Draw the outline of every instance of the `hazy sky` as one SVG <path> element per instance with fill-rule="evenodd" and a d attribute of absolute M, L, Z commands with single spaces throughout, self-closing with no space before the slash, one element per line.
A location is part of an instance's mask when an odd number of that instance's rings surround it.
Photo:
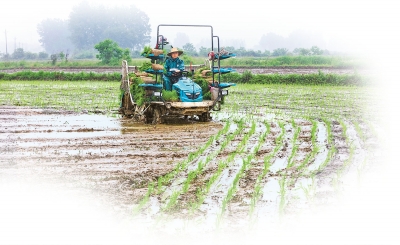
<path fill-rule="evenodd" d="M 196 2 L 151 0 L 153 1 L 118 0 L 108 1 L 102 0 L 98 1 L 90 1 L 110 6 L 115 5 L 135 5 L 149 16 L 153 31 L 155 31 L 158 24 L 205 24 L 214 26 L 214 33 L 221 37 L 221 42 L 231 40 L 242 40 L 247 48 L 254 48 L 259 43 L 261 36 L 270 32 L 285 36 L 298 29 L 321 33 L 327 41 L 328 48 L 345 47 L 362 50 L 387 39 L 382 36 L 389 34 L 395 26 L 391 20 L 397 14 L 394 5 L 394 1 L 370 1 L 330 0 L 326 1 L 304 0 L 300 1 L 294 0 L 266 1 L 253 0 L 241 1 L 216 1 L 204 0 Z M 54 18 L 67 19 L 72 7 L 83 0 L 64 0 L 52 1 L 38 0 L 34 1 L 24 0 L 14 0 L 1 3 L 0 26 L 1 34 L 0 43 L 0 52 L 5 52 L 5 31 L 7 31 L 8 49 L 12 51 L 15 46 L 24 48 L 25 50 L 40 49 L 39 38 L 37 31 L 37 24 L 47 18 Z M 156 38 L 153 32 L 152 39 Z"/>

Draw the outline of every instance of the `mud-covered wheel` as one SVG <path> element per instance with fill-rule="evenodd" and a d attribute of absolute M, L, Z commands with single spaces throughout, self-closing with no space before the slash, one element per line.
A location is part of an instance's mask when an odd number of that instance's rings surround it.
<path fill-rule="evenodd" d="M 205 112 L 200 115 L 199 116 L 199 121 L 204 122 L 208 122 L 210 119 L 210 114 L 209 112 Z"/>
<path fill-rule="evenodd" d="M 220 111 L 221 107 L 221 102 L 219 101 L 217 101 L 214 106 L 213 109 L 215 111 Z"/>
<path fill-rule="evenodd" d="M 144 122 L 147 124 L 152 124 L 153 122 L 153 113 L 151 113 L 148 111 L 147 111 L 143 114 L 144 118 Z"/>
<path fill-rule="evenodd" d="M 152 121 L 151 122 L 153 125 L 162 123 L 161 110 L 159 108 L 155 108 L 153 111 Z"/>
<path fill-rule="evenodd" d="M 136 105 L 135 105 L 131 103 L 125 99 L 125 95 L 123 95 L 122 98 L 121 102 L 121 106 L 118 111 L 122 116 L 128 117 L 132 117 L 134 114 L 135 109 L 136 111 Z"/>
<path fill-rule="evenodd" d="M 146 105 L 137 106 L 136 104 L 134 107 L 134 116 L 135 120 L 144 122 L 146 118 L 145 114 L 144 112 L 146 107 L 144 106 Z"/>

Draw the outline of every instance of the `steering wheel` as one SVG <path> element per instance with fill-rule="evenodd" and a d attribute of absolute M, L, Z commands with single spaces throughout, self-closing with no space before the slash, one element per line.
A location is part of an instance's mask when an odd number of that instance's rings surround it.
<path fill-rule="evenodd" d="M 188 71 L 181 71 L 182 76 L 187 77 L 188 77 L 189 73 Z"/>

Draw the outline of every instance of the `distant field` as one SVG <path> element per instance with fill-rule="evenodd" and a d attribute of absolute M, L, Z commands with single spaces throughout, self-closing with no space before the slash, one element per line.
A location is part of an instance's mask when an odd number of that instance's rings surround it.
<path fill-rule="evenodd" d="M 114 110 L 118 110 L 119 106 L 118 97 L 120 92 L 119 90 L 120 82 L 76 81 L 78 82 L 58 81 L 0 81 L 0 104 L 3 105 L 29 106 L 34 107 L 79 111 L 85 110 L 93 112 L 98 111 L 106 113 L 110 113 Z"/>
<path fill-rule="evenodd" d="M 358 57 L 346 56 L 283 56 L 281 57 L 267 57 L 263 58 L 247 57 L 237 57 L 221 61 L 221 66 L 240 67 L 302 67 L 306 66 L 317 67 L 337 67 L 359 68 L 368 66 L 365 60 Z M 0 69 L 24 68 L 69 67 L 111 67 L 106 65 L 102 65 L 98 60 L 95 59 L 91 60 L 71 60 L 67 62 L 58 62 L 53 66 L 50 60 L 38 61 L 0 61 Z M 208 57 L 186 57 L 183 58 L 186 65 L 192 64 L 204 64 Z M 128 64 L 134 66 L 139 66 L 143 64 L 143 62 L 149 62 L 149 59 L 143 58 L 135 58 Z M 113 67 L 120 67 L 118 66 L 110 66 Z"/>

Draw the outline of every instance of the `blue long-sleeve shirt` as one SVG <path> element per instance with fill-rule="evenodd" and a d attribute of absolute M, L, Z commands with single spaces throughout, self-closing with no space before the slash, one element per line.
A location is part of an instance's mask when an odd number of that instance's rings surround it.
<path fill-rule="evenodd" d="M 172 71 L 171 73 L 170 69 L 175 68 L 181 70 L 179 71 L 184 71 L 184 68 L 185 70 L 183 59 L 182 61 L 179 57 L 174 59 L 170 57 L 168 57 L 165 62 L 164 65 L 165 71 L 166 69 L 166 74 L 167 76 L 171 76 L 172 75 Z"/>

